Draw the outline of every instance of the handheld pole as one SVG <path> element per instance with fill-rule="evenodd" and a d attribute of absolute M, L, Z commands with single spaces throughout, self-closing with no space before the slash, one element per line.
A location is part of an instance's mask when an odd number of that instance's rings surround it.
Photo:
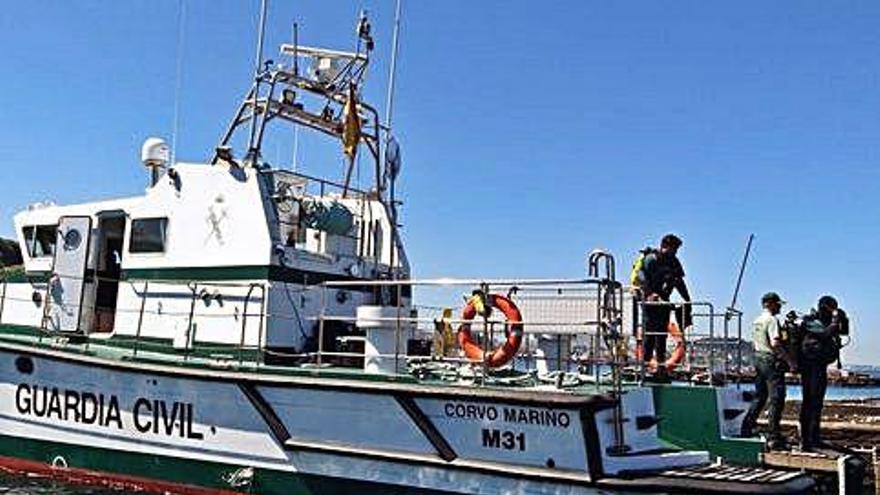
<path fill-rule="evenodd" d="M 750 234 L 748 239 L 746 249 L 741 264 L 736 284 L 731 303 L 729 307 L 731 309 L 735 309 L 742 282 L 753 241 L 755 236 L 754 234 Z M 729 318 L 729 311 L 728 316 Z"/>

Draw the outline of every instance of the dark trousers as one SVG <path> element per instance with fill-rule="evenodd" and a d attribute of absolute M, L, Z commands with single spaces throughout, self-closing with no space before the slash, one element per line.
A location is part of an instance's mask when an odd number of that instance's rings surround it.
<path fill-rule="evenodd" d="M 827 385 L 827 366 L 823 364 L 811 363 L 802 363 L 801 370 L 801 381 L 803 398 L 800 413 L 800 422 L 801 444 L 808 447 L 818 446 L 821 441 L 820 423 Z"/>
<path fill-rule="evenodd" d="M 643 345 L 643 359 L 645 363 L 650 362 L 656 353 L 657 362 L 661 365 L 666 359 L 666 342 L 669 322 L 672 305 L 645 305 L 643 322 L 644 326 Z"/>
<path fill-rule="evenodd" d="M 759 416 L 769 399 L 768 419 L 769 427 L 769 439 L 774 440 L 782 438 L 780 426 L 786 393 L 783 367 L 779 358 L 769 353 L 755 353 L 756 378 L 755 385 L 755 396 L 745 417 L 742 424 L 742 436 L 749 437 L 753 435 L 753 431 Z"/>

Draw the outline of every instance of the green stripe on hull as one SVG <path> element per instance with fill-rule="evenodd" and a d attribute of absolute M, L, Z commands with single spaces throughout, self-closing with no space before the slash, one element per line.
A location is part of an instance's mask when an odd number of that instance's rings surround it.
<path fill-rule="evenodd" d="M 46 283 L 49 279 L 51 274 L 48 272 L 26 272 L 23 268 L 18 267 L 10 269 L 0 269 L 0 283 L 4 282 L 11 283 L 29 283 L 33 284 L 40 283 Z"/>
<path fill-rule="evenodd" d="M 247 281 L 251 280 L 281 282 L 305 285 L 316 285 L 326 282 L 343 281 L 347 282 L 358 281 L 363 281 L 366 285 L 358 286 L 347 286 L 346 290 L 355 290 L 371 292 L 377 290 L 377 286 L 369 285 L 369 280 L 355 278 L 345 274 L 308 271 L 274 265 L 253 265 L 249 266 L 182 267 L 154 268 L 144 269 L 124 269 L 121 274 L 121 279 L 129 281 L 144 281 L 157 280 L 186 282 L 197 281 Z M 412 288 L 408 285 L 400 287 L 402 297 L 411 297 Z"/>
<path fill-rule="evenodd" d="M 259 265 L 245 266 L 184 267 L 153 268 L 147 269 L 124 269 L 120 277 L 124 280 L 151 280 L 196 281 L 203 280 L 210 281 L 267 280 L 312 285 L 328 281 L 351 281 L 356 279 L 344 274 L 335 274 L 301 270 L 279 266 Z"/>
<path fill-rule="evenodd" d="M 204 280 L 219 281 L 242 280 L 269 280 L 269 266 L 218 266 L 216 267 L 181 267 L 146 269 L 124 269 L 121 276 L 122 280 L 166 280 L 181 281 Z"/>
<path fill-rule="evenodd" d="M 416 488 L 310 475 L 265 469 L 255 469 L 251 484 L 236 489 L 223 480 L 247 465 L 235 465 L 114 450 L 0 435 L 0 456 L 9 457 L 51 465 L 58 456 L 63 457 L 69 468 L 98 471 L 110 474 L 137 477 L 210 489 L 267 495 L 446 495 L 451 493 Z"/>

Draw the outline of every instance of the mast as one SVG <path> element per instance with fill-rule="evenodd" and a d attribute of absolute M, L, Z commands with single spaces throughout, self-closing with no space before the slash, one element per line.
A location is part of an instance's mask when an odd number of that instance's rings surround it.
<path fill-rule="evenodd" d="M 392 278 L 396 278 L 398 271 L 394 269 L 396 258 L 395 254 L 398 248 L 399 239 L 398 234 L 398 221 L 397 206 L 395 194 L 396 171 L 390 170 L 387 153 L 392 136 L 393 101 L 395 86 L 396 63 L 399 46 L 399 38 L 402 0 L 397 0 L 396 4 L 392 44 L 392 50 L 389 71 L 389 79 L 386 103 L 385 130 L 386 134 L 383 152 L 383 156 L 385 163 L 385 175 L 389 181 L 389 202 L 391 217 L 391 238 L 390 267 Z"/>

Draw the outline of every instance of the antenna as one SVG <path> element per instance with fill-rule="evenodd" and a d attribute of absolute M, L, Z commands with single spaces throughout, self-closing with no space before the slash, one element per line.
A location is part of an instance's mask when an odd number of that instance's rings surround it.
<path fill-rule="evenodd" d="M 389 74 L 388 92 L 386 102 L 386 114 L 385 118 L 386 128 L 386 136 L 390 137 L 391 129 L 394 91 L 395 87 L 396 63 L 399 46 L 399 37 L 401 13 L 401 6 L 402 0 L 397 0 L 396 6 L 392 46 L 392 50 L 390 63 Z"/>
<path fill-rule="evenodd" d="M 294 76 L 299 76 L 298 59 L 298 24 L 294 22 L 293 27 L 293 68 Z"/>
<path fill-rule="evenodd" d="M 185 24 L 186 12 L 184 0 L 179 0 L 178 21 L 177 54 L 174 104 L 172 128 L 172 142 L 170 150 L 170 164 L 174 165 L 178 139 L 180 106 L 180 97 L 182 81 L 182 72 L 183 50 L 185 30 Z"/>
<path fill-rule="evenodd" d="M 298 54 L 298 23 L 294 22 L 293 27 L 293 72 L 295 77 L 299 77 Z M 295 122 L 293 123 L 294 133 L 293 153 L 292 162 L 292 170 L 297 171 L 297 165 L 299 142 L 299 125 Z"/>

